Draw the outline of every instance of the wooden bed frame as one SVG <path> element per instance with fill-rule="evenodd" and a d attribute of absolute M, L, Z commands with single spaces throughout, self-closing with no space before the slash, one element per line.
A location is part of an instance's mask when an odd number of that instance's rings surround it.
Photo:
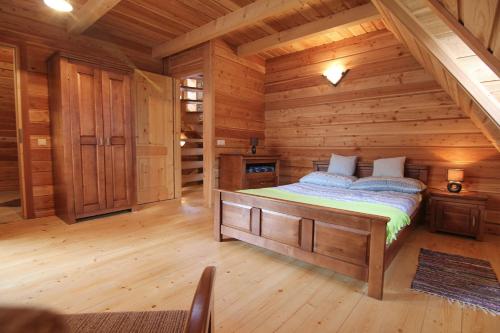
<path fill-rule="evenodd" d="M 416 224 L 416 220 L 423 214 L 419 206 L 411 217 L 412 223 L 400 232 L 397 239 L 386 247 L 386 225 L 390 218 L 380 216 L 293 202 L 222 190 L 214 190 L 214 239 L 221 242 L 224 237 L 237 239 L 310 263 L 368 282 L 368 295 L 377 299 L 382 299 L 384 278 L 384 273 L 399 249 Z M 405 176 L 427 182 L 428 166 L 408 164 L 405 167 Z M 372 175 L 372 163 L 358 163 L 356 175 L 363 178 Z M 313 168 L 317 171 L 326 171 L 329 161 L 316 161 Z"/>

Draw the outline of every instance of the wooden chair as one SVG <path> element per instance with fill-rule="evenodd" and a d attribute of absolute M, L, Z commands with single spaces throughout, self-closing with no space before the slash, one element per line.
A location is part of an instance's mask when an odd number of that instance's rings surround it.
<path fill-rule="evenodd" d="M 131 332 L 140 333 L 144 332 L 153 333 L 214 333 L 213 309 L 214 299 L 213 289 L 216 268 L 211 266 L 205 268 L 198 284 L 193 300 L 190 311 L 179 310 L 167 311 L 91 313 L 63 315 L 55 314 L 45 310 L 35 309 L 22 309 L 0 308 L 0 331 L 4 333 L 36 332 L 41 333 L 70 333 L 74 332 L 119 333 Z"/>

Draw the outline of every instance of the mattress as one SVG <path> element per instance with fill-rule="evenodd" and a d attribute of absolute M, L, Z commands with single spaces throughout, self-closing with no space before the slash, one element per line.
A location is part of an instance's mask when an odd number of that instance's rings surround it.
<path fill-rule="evenodd" d="M 266 197 L 327 207 L 387 217 L 391 220 L 387 224 L 387 236 L 386 243 L 389 244 L 396 239 L 399 232 L 406 226 L 410 224 L 412 215 L 418 208 L 422 199 L 421 194 L 412 194 L 389 191 L 375 191 L 355 190 L 311 184 L 299 183 L 270 188 L 243 190 L 238 192 Z"/>
<path fill-rule="evenodd" d="M 277 187 L 275 188 L 288 192 L 306 195 L 341 201 L 356 202 L 366 202 L 390 206 L 400 210 L 411 216 L 419 206 L 422 199 L 422 194 L 413 194 L 391 191 L 377 191 L 357 190 L 303 183 L 295 183 Z"/>

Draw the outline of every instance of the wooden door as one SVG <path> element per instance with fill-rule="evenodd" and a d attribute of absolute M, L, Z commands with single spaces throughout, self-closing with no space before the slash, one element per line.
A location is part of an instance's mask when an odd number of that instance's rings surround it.
<path fill-rule="evenodd" d="M 133 165 L 133 156 L 132 151 L 133 147 L 132 126 L 130 103 L 131 94 L 130 89 L 130 79 L 128 75 L 102 70 L 102 101 L 104 124 L 105 158 L 106 172 L 106 204 L 108 209 L 123 208 L 131 207 L 133 203 L 134 188 L 135 184 Z"/>
<path fill-rule="evenodd" d="M 139 204 L 161 201 L 174 198 L 174 128 L 173 79 L 169 77 L 141 71 L 136 73 L 134 78 L 135 84 L 135 101 L 137 174 L 137 200 Z"/>
<path fill-rule="evenodd" d="M 93 213 L 106 208 L 105 165 L 103 138 L 104 133 L 101 100 L 100 70 L 81 64 L 71 64 L 70 77 L 70 93 L 71 135 L 73 150 L 73 169 L 75 208 L 76 217 Z"/>

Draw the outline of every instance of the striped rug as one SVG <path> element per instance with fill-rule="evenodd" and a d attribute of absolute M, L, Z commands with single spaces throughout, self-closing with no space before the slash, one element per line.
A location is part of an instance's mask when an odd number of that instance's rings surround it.
<path fill-rule="evenodd" d="M 480 308 L 495 315 L 500 315 L 500 285 L 493 269 L 488 261 L 472 258 L 432 251 L 427 249 L 421 249 L 419 256 L 419 260 L 417 270 L 411 286 L 414 290 L 439 296 L 446 298 L 451 301 L 456 301 L 462 304 Z"/>

